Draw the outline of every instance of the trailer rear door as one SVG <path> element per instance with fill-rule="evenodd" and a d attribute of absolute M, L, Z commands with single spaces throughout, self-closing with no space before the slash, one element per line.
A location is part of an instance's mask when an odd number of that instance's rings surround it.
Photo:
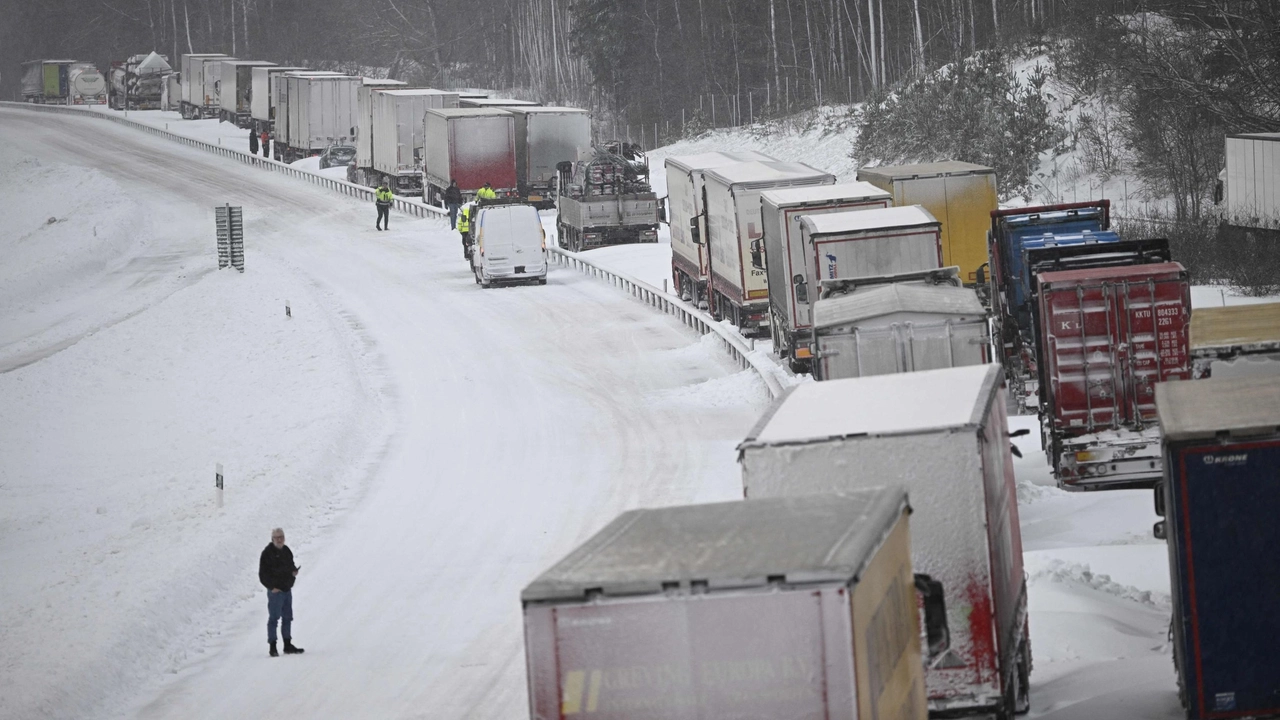
<path fill-rule="evenodd" d="M 1040 274 L 1039 312 L 1042 392 L 1049 401 L 1052 426 L 1070 436 L 1123 427 L 1141 427 L 1155 420 L 1154 387 L 1157 382 L 1190 378 L 1188 335 L 1190 316 L 1189 275 L 1178 262 L 1138 266 L 1084 269 Z"/>

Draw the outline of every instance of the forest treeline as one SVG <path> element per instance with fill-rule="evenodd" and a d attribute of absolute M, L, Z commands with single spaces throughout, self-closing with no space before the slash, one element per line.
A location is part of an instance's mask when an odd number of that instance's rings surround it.
<path fill-rule="evenodd" d="M 473 86 L 515 90 L 550 101 L 576 102 L 631 124 L 668 123 L 700 113 L 717 125 L 790 112 L 820 103 L 858 101 L 947 63 L 1021 38 L 1052 33 L 1084 34 L 1100 19 L 1151 12 L 1230 31 L 1276 33 L 1276 4 L 1270 0 L 485 0 L 46 0 L 38 3 L 2 0 L 5 9 L 0 50 L 5 56 L 0 75 L 7 96 L 14 92 L 18 62 L 37 57 L 72 56 L 101 64 L 152 48 L 173 57 L 184 52 L 223 52 L 240 57 L 286 62 L 339 62 L 391 68 L 392 73 L 443 86 Z"/>
<path fill-rule="evenodd" d="M 981 145 L 998 156 L 1000 143 L 955 142 L 955 137 L 998 132 L 990 120 L 1002 107 L 1027 106 L 1032 119 L 1044 114 L 1031 104 L 1000 97 L 1007 72 L 941 73 L 982 87 L 963 88 L 964 104 L 992 92 L 990 106 L 963 113 L 963 133 L 940 132 L 953 120 L 938 113 L 962 92 L 921 88 L 946 68 L 991 49 L 1013 58 L 1017 48 L 1050 48 L 1056 78 L 1078 93 L 1105 99 L 1073 129 L 1104 173 L 1124 162 L 1161 181 L 1179 200 L 1178 215 L 1198 216 L 1220 165 L 1221 135 L 1231 131 L 1280 130 L 1280 3 L 1270 0 L 484 0 L 44 0 L 36 3 L 0 0 L 0 80 L 6 97 L 14 97 L 21 60 L 66 55 L 100 64 L 154 49 L 174 57 L 183 52 L 221 52 L 252 59 L 358 68 L 388 68 L 391 76 L 438 87 L 487 87 L 547 102 L 571 103 L 592 109 L 598 121 L 640 128 L 658 129 L 665 141 L 689 127 L 704 128 L 786 115 L 823 103 L 865 102 L 909 115 L 937 141 L 895 138 L 894 112 L 871 112 L 863 132 L 882 141 L 883 155 L 904 158 Z M 1020 118 L 1009 131 L 1042 145 L 1050 137 Z M 1025 170 L 1029 160 L 1022 157 L 1011 164 Z"/>

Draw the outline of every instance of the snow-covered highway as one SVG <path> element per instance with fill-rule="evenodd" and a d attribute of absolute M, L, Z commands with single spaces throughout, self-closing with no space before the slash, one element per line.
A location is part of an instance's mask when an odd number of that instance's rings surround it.
<path fill-rule="evenodd" d="M 438 222 L 395 218 L 389 234 L 374 231 L 372 206 L 100 121 L 0 109 L 5 210 L 32 215 L 20 242 L 64 244 L 61 255 L 35 265 L 49 277 L 0 298 L 0 557 L 9 579 L 0 588 L 1 717 L 519 717 L 526 711 L 518 590 L 534 575 L 625 508 L 741 497 L 733 449 L 768 401 L 761 383 L 683 326 L 603 284 L 565 270 L 553 270 L 548 286 L 481 291 L 471 280 L 455 236 Z M 256 559 L 273 525 L 284 525 L 302 570 L 295 593 L 295 641 L 308 650 L 303 657 L 269 659 L 264 634 L 265 594 L 255 579 Z M 246 208 L 247 273 L 215 272 L 212 206 L 226 202 Z M 120 236 L 95 267 L 67 266 L 108 229 Z M 28 186 L 52 178 L 88 178 L 76 203 L 64 208 L 63 188 Z M 227 507 L 213 508 L 213 462 L 228 465 Z"/>

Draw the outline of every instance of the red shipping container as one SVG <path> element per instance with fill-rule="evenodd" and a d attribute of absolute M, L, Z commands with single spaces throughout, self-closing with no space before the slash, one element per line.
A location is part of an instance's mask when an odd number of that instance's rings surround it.
<path fill-rule="evenodd" d="M 1160 434 L 1156 418 L 1154 386 L 1159 382 L 1190 378 L 1188 335 L 1190 319 L 1190 286 L 1188 272 L 1178 263 L 1155 264 L 1049 272 L 1039 275 L 1038 324 L 1041 365 L 1041 416 L 1046 452 L 1061 486 L 1068 489 L 1110 489 L 1154 486 L 1161 476 Z"/>

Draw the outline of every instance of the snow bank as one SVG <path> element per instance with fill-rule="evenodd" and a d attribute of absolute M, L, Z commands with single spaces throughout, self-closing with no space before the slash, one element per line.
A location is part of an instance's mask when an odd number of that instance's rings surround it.
<path fill-rule="evenodd" d="M 685 139 L 650 152 L 649 156 L 655 188 L 659 195 L 666 195 L 666 181 L 663 161 L 666 157 L 716 151 L 732 151 L 753 150 L 768 154 L 780 160 L 800 162 L 836 175 L 841 181 L 856 179 L 857 163 L 851 156 L 853 142 L 856 138 L 856 128 L 849 123 L 850 105 L 823 106 L 797 116 L 785 122 L 763 123 L 737 128 L 713 130 L 693 138 Z"/>
<path fill-rule="evenodd" d="M 0 561 L 6 572 L 0 591 L 0 659 L 7 686 L 0 698 L 0 717 L 84 717 L 160 672 L 180 668 L 202 651 L 209 619 L 256 595 L 255 560 L 274 525 L 308 538 L 354 496 L 367 449 L 386 428 L 376 388 L 365 384 L 370 360 L 351 329 L 339 322 L 315 288 L 257 253 L 249 252 L 247 273 L 215 272 L 165 300 L 36 363 L 0 375 Z M 62 237 L 62 253 L 103 253 L 128 239 L 95 240 L 87 228 L 116 217 L 111 203 L 98 203 L 70 222 L 87 232 Z M 50 251 L 51 258 L 27 266 L 32 284 L 54 284 L 71 269 Z M 48 203 L 33 202 L 25 228 L 44 214 L 74 214 L 74 201 L 58 193 L 42 193 Z M 225 466 L 226 507 L 214 508 L 214 466 Z M 85 182 L 106 187 L 92 171 Z M 293 318 L 284 317 L 285 299 L 291 301 Z M 306 566 L 306 546 L 294 548 Z"/>

